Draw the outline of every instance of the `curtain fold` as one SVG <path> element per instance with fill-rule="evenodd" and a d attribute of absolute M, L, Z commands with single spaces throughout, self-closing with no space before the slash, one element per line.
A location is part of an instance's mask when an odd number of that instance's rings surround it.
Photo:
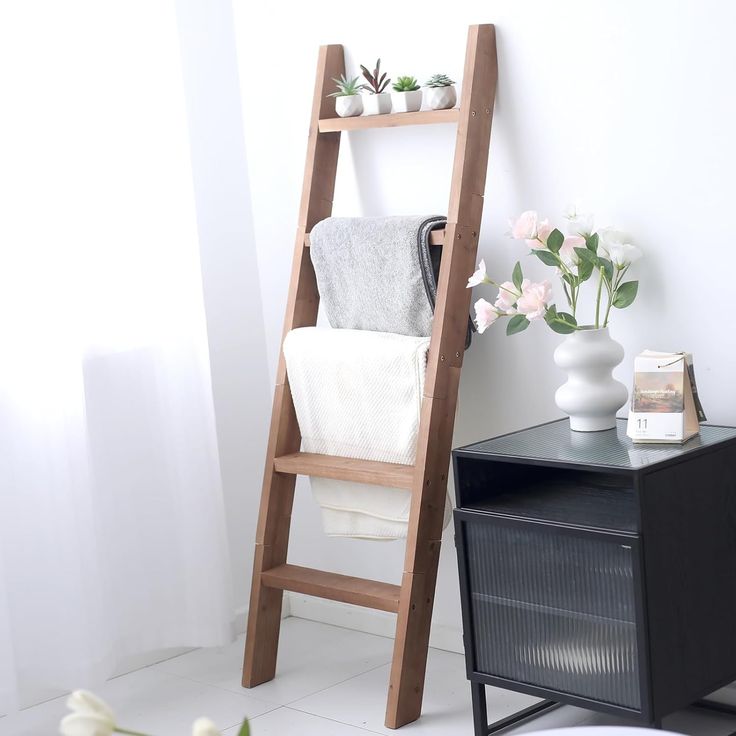
<path fill-rule="evenodd" d="M 74 0 L 64 3 L 7 3 L 0 10 L 0 93 L 4 102 L 0 131 L 0 608 L 0 714 L 103 679 L 126 657 L 165 647 L 217 645 L 229 639 L 232 613 L 228 560 L 211 391 L 189 149 L 174 4 L 168 0 L 109 3 Z"/>

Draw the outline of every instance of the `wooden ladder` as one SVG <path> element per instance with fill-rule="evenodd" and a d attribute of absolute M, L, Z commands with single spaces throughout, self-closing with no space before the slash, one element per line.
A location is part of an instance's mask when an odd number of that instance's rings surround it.
<path fill-rule="evenodd" d="M 311 227 L 331 215 L 341 132 L 369 128 L 441 123 L 457 124 L 456 146 L 446 229 L 433 237 L 443 248 L 414 466 L 361 460 L 300 452 L 301 438 L 290 391 L 283 353 L 279 360 L 257 531 L 242 686 L 252 688 L 275 677 L 283 591 L 290 591 L 398 613 L 385 724 L 395 729 L 420 717 L 429 635 L 441 539 L 448 469 L 471 292 L 466 287 L 467 277 L 474 270 L 482 213 L 497 70 L 494 25 L 469 27 L 460 106 L 455 109 L 346 118 L 335 117 L 334 98 L 326 96 L 335 79 L 346 72 L 342 45 L 328 45 L 320 48 L 294 257 L 283 332 L 316 324 L 319 296 L 308 247 Z M 403 576 L 400 586 L 287 564 L 290 523 L 297 474 L 408 489 L 412 492 Z"/>

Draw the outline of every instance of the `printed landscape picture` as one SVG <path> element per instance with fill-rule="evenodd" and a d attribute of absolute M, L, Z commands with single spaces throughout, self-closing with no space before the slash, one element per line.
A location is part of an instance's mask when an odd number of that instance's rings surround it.
<path fill-rule="evenodd" d="M 663 413 L 673 413 L 682 412 L 684 408 L 683 399 L 683 382 L 684 374 L 680 371 L 674 372 L 636 372 L 634 379 L 634 389 L 632 399 L 632 407 L 634 412 Z"/>

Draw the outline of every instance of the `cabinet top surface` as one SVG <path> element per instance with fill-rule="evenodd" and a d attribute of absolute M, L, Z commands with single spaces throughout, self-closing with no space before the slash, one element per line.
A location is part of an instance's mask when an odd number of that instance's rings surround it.
<path fill-rule="evenodd" d="M 634 444 L 626 434 L 626 420 L 618 420 L 616 429 L 586 433 L 570 431 L 568 419 L 563 419 L 469 445 L 458 449 L 461 454 L 486 456 L 490 459 L 513 458 L 517 460 L 559 465 L 579 465 L 627 470 L 638 470 L 646 467 L 676 460 L 694 451 L 736 438 L 736 427 L 701 425 L 699 434 L 683 444 Z"/>

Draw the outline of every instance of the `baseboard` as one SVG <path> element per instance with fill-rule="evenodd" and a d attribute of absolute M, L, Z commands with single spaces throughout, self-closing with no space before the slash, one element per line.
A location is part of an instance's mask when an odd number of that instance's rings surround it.
<path fill-rule="evenodd" d="M 393 638 L 395 634 L 396 615 L 382 611 L 369 609 L 329 600 L 305 596 L 295 593 L 288 593 L 286 597 L 291 616 L 324 623 L 367 633 Z M 430 636 L 430 646 L 439 649 L 463 654 L 462 631 L 454 627 L 432 624 Z"/>

